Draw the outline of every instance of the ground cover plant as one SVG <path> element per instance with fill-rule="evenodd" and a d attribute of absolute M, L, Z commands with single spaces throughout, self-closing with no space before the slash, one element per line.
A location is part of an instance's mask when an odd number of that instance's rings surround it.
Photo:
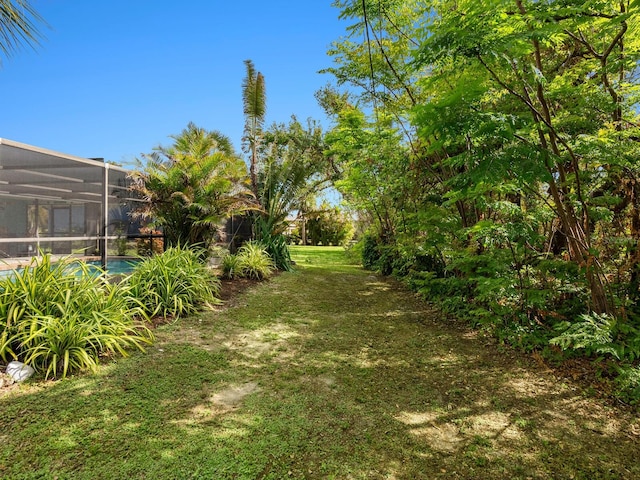
<path fill-rule="evenodd" d="M 394 281 L 350 264 L 340 247 L 292 247 L 296 268 L 253 286 L 229 306 L 191 316 L 156 329 L 157 343 L 146 351 L 100 367 L 96 376 L 78 376 L 56 383 L 31 383 L 0 395 L 0 478 L 109 479 L 113 478 L 320 479 L 547 479 L 632 479 L 640 476 L 637 458 L 640 424 L 636 412 L 589 394 L 580 384 L 559 376 L 531 357 L 499 346 L 494 341 L 445 316 Z"/>
<path fill-rule="evenodd" d="M 96 267 L 68 259 L 52 262 L 51 256 L 47 254 L 41 257 L 34 257 L 28 267 L 0 280 L 0 356 L 6 361 L 17 359 L 33 367 L 47 378 L 59 378 L 78 371 L 87 370 L 96 371 L 101 356 L 127 355 L 127 349 L 136 348 L 141 350 L 150 343 L 153 336 L 147 328 L 139 324 L 139 320 L 145 317 L 145 313 L 126 285 L 115 285 L 106 281 L 104 272 Z"/>

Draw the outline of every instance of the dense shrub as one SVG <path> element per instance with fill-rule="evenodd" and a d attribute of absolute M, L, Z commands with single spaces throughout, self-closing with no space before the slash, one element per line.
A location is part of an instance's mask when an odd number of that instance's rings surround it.
<path fill-rule="evenodd" d="M 306 230 L 307 241 L 313 245 L 344 245 L 354 236 L 354 228 L 352 220 L 337 206 L 332 206 L 325 200 L 317 210 L 307 213 Z"/>
<path fill-rule="evenodd" d="M 143 350 L 143 345 L 151 342 L 152 334 L 148 329 L 135 323 L 136 318 L 145 315 L 139 304 L 130 297 L 127 285 L 114 285 L 107 282 L 103 271 L 80 262 L 61 260 L 53 265 L 49 254 L 39 258 L 34 258 L 28 267 L 0 281 L 0 355 L 4 360 L 17 359 L 33 367 L 47 377 L 64 377 L 70 373 L 82 370 L 96 370 L 100 356 L 116 354 L 125 355 L 127 349 L 133 347 Z"/>
<path fill-rule="evenodd" d="M 386 242 L 382 239 L 367 233 L 362 240 L 362 264 L 365 269 L 379 272 L 385 275 L 391 275 L 398 268 L 402 268 L 402 264 L 406 263 L 402 253 L 399 249 L 397 245 Z"/>
<path fill-rule="evenodd" d="M 366 234 L 361 241 L 362 245 L 362 264 L 365 269 L 370 270 L 375 270 L 377 265 L 380 258 L 380 252 L 378 247 L 378 243 L 375 237 L 369 234 Z"/>
<path fill-rule="evenodd" d="M 203 255 L 198 251 L 184 247 L 177 246 L 167 249 L 164 253 L 150 257 L 139 263 L 127 280 L 132 294 L 143 307 L 148 316 L 177 316 L 194 313 L 203 307 L 207 307 L 219 303 L 218 298 L 220 283 L 215 273 L 202 262 Z"/>

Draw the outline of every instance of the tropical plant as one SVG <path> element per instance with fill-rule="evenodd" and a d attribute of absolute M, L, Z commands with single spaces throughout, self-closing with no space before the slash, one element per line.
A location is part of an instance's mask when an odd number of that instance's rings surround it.
<path fill-rule="evenodd" d="M 200 252 L 205 252 L 215 239 L 222 221 L 231 215 L 240 213 L 254 207 L 250 193 L 245 186 L 246 167 L 243 161 L 234 153 L 228 138 L 218 132 L 207 131 L 191 123 L 179 135 L 173 136 L 174 146 L 167 148 L 159 147 L 151 154 L 145 155 L 146 163 L 140 170 L 131 174 L 134 180 L 132 188 L 145 201 L 137 211 L 136 216 L 150 220 L 153 225 L 162 227 L 168 246 L 191 245 L 200 247 Z"/>
<path fill-rule="evenodd" d="M 181 246 L 175 246 L 167 249 L 164 253 L 147 258 L 137 264 L 133 272 L 126 280 L 129 286 L 131 293 L 144 310 L 148 316 L 169 316 L 176 317 L 193 313 L 204 307 L 208 308 L 220 303 L 218 297 L 220 286 L 220 282 L 215 273 L 204 264 L 202 260 L 203 255 L 195 249 Z"/>
<path fill-rule="evenodd" d="M 278 269 L 289 270 L 291 264 L 285 238 L 283 234 L 287 226 L 287 217 L 304 202 L 307 197 L 319 189 L 327 180 L 327 176 L 318 176 L 325 168 L 323 153 L 322 131 L 319 125 L 309 120 L 306 129 L 294 116 L 288 125 L 273 124 L 268 130 L 264 131 L 264 121 L 266 110 L 266 93 L 263 74 L 257 72 L 251 60 L 245 60 L 247 73 L 243 83 L 243 99 L 245 119 L 244 144 L 244 151 L 250 155 L 250 174 L 252 189 L 260 208 L 253 215 L 253 238 L 262 242 L 274 260 Z"/>
<path fill-rule="evenodd" d="M 95 370 L 101 357 L 115 354 L 126 355 L 129 348 L 143 349 L 153 338 L 151 332 L 136 321 L 145 316 L 138 302 L 132 298 L 126 285 L 108 283 L 106 273 L 99 268 L 65 258 L 53 264 L 50 254 L 40 257 L 34 257 L 29 266 L 0 281 L 0 356 L 5 359 L 14 358 L 32 366 L 47 377 L 64 377 L 70 373 L 86 369 Z"/>
<path fill-rule="evenodd" d="M 239 259 L 237 255 L 233 254 L 229 254 L 223 257 L 222 266 L 223 276 L 229 279 L 233 279 L 240 276 L 240 270 Z"/>
<path fill-rule="evenodd" d="M 245 125 L 243 139 L 243 148 L 245 152 L 250 154 L 250 173 L 251 187 L 256 198 L 258 195 L 257 167 L 258 161 L 258 150 L 261 143 L 265 116 L 266 114 L 266 93 L 264 77 L 260 72 L 256 71 L 254 64 L 251 60 L 245 60 L 246 72 L 246 76 L 242 85 L 243 109 L 245 117 Z"/>
<path fill-rule="evenodd" d="M 237 253 L 237 264 L 238 276 L 246 278 L 250 278 L 258 280 L 262 280 L 271 276 L 275 268 L 275 264 L 268 254 L 264 245 L 260 242 L 253 241 L 244 243 Z"/>
<path fill-rule="evenodd" d="M 321 128 L 311 120 L 304 128 L 294 116 L 288 125 L 275 124 L 265 133 L 259 159 L 259 168 L 257 173 L 258 191 L 258 200 L 262 209 L 254 214 L 254 238 L 262 242 L 280 270 L 289 270 L 291 265 L 286 238 L 284 234 L 289 224 L 289 217 L 306 204 L 308 199 L 327 185 L 328 178 L 322 152 L 324 147 Z"/>
<path fill-rule="evenodd" d="M 258 176 L 258 198 L 263 210 L 261 214 L 272 234 L 283 233 L 288 225 L 287 218 L 294 211 L 302 207 L 306 201 L 328 185 L 329 177 L 323 152 L 325 148 L 321 127 L 310 119 L 304 127 L 294 116 L 288 124 L 273 124 L 264 134 L 263 144 L 260 150 Z"/>
<path fill-rule="evenodd" d="M 272 260 L 276 269 L 284 271 L 291 271 L 292 267 L 292 262 L 288 246 L 287 238 L 284 233 L 274 233 L 271 225 L 266 218 L 262 216 L 258 216 L 254 222 L 255 236 L 265 249 L 267 253 Z"/>

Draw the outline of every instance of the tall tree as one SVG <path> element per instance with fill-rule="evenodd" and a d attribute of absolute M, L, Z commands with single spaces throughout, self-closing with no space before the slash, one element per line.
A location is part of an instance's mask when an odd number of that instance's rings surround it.
<path fill-rule="evenodd" d="M 468 109 L 467 130 L 457 129 L 459 139 L 466 138 L 464 155 L 475 162 L 474 170 L 491 165 L 491 174 L 515 181 L 527 179 L 524 188 L 537 193 L 542 182 L 548 191 L 548 202 L 559 221 L 558 238 L 562 239 L 573 262 L 584 271 L 590 289 L 592 308 L 598 312 L 613 312 L 613 301 L 607 291 L 607 280 L 595 249 L 594 234 L 598 218 L 596 192 L 603 178 L 611 176 L 613 181 L 629 155 L 615 158 L 602 149 L 604 137 L 630 140 L 624 131 L 636 131 L 635 90 L 633 83 L 639 52 L 638 38 L 634 28 L 637 4 L 617 1 L 585 2 L 503 0 L 489 3 L 472 1 L 444 2 L 433 24 L 426 27 L 425 40 L 417 55 L 419 65 L 430 65 L 441 89 L 456 92 L 456 104 Z M 468 81 L 466 98 L 462 95 L 462 77 Z M 637 151 L 632 141 L 627 144 L 629 153 Z M 478 128 L 482 128 L 484 139 L 478 136 Z M 456 89 L 446 88 L 455 80 Z M 445 99 L 451 107 L 452 98 Z M 441 103 L 443 112 L 447 103 Z"/>
<path fill-rule="evenodd" d="M 264 77 L 260 72 L 256 71 L 254 64 L 251 60 L 245 60 L 246 74 L 242 85 L 243 109 L 245 117 L 245 123 L 243 139 L 243 150 L 250 155 L 250 175 L 252 191 L 257 198 L 258 196 L 258 183 L 257 176 L 258 152 L 262 140 L 263 130 L 266 112 L 266 93 Z"/>

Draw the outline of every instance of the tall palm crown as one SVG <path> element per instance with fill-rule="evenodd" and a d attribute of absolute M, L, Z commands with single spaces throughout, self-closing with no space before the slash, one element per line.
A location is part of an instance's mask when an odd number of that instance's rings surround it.
<path fill-rule="evenodd" d="M 257 152 L 261 142 L 266 111 L 266 94 L 264 76 L 259 72 L 257 72 L 251 60 L 245 60 L 246 70 L 246 76 L 243 82 L 242 89 L 245 124 L 243 139 L 243 149 L 251 155 L 250 160 L 250 174 L 252 190 L 254 195 L 258 196 L 258 184 L 256 170 L 257 160 Z"/>

